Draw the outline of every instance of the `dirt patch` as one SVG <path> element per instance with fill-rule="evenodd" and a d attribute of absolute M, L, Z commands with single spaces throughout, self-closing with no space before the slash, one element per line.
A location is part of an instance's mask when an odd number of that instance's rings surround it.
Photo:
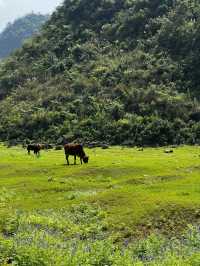
<path fill-rule="evenodd" d="M 56 187 L 52 188 L 36 188 L 32 190 L 36 193 L 47 193 L 45 192 L 54 193 L 59 193 L 72 191 L 72 188 L 70 187 L 63 188 L 59 187 Z"/>
<path fill-rule="evenodd" d="M 175 180 L 185 178 L 182 176 L 173 175 L 169 175 L 167 176 L 147 176 L 140 178 L 135 178 L 129 179 L 124 182 L 122 182 L 122 184 L 133 185 L 141 185 L 145 184 L 146 185 L 150 184 L 151 185 L 155 183 L 162 182 L 173 181 Z"/>
<path fill-rule="evenodd" d="M 127 181 L 123 182 L 123 184 L 132 185 L 139 185 L 146 184 L 147 183 L 145 178 L 132 178 L 134 179 L 125 180 Z"/>
<path fill-rule="evenodd" d="M 184 177 L 185 176 L 173 175 L 167 175 L 165 176 L 158 176 L 153 178 L 155 182 L 156 181 L 173 181 L 179 179 L 183 179 Z"/>
<path fill-rule="evenodd" d="M 98 167 L 100 168 L 94 168 L 86 169 L 82 170 L 74 175 L 75 176 L 82 176 L 80 177 L 87 176 L 88 179 L 88 176 L 93 177 L 94 175 L 95 179 L 98 173 L 98 176 L 106 177 L 110 177 L 116 179 L 125 176 L 129 176 L 133 175 L 138 174 L 145 171 L 145 168 L 138 168 L 134 167 L 126 168 L 114 167 L 106 168 L 102 168 Z"/>
<path fill-rule="evenodd" d="M 171 204 L 172 205 L 168 205 L 161 207 L 153 212 L 148 214 L 149 215 L 143 218 L 141 223 L 136 226 L 139 233 L 143 235 L 143 236 L 147 236 L 153 232 L 155 232 L 163 234 L 167 236 L 173 236 L 175 235 L 180 236 L 184 231 L 188 225 L 189 224 L 196 224 L 200 223 L 200 206 L 196 207 L 185 207 L 177 205 Z"/>

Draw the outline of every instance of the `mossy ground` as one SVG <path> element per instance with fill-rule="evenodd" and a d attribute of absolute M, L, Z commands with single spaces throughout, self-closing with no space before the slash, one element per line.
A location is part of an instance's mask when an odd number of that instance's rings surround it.
<path fill-rule="evenodd" d="M 142 151 L 132 148 L 113 147 L 107 150 L 97 149 L 85 149 L 90 158 L 89 164 L 85 165 L 80 164 L 67 166 L 63 151 L 42 151 L 39 157 L 32 155 L 28 156 L 26 150 L 19 147 L 9 149 L 0 145 L 0 212 L 1 222 L 0 227 L 3 235 L 12 238 L 15 234 L 20 242 L 26 234 L 26 243 L 29 233 L 35 232 L 35 228 L 39 230 L 45 230 L 59 242 L 63 236 L 71 241 L 75 237 L 82 241 L 90 239 L 104 240 L 108 239 L 114 243 L 132 243 L 136 239 L 145 237 L 153 233 L 165 235 L 169 237 L 180 236 L 189 224 L 198 225 L 200 220 L 200 147 L 191 147 L 185 146 L 176 148 L 172 154 L 163 153 L 164 148 L 146 148 Z M 20 264 L 16 265 L 41 265 L 39 264 Z M 73 157 L 70 162 L 73 163 Z"/>

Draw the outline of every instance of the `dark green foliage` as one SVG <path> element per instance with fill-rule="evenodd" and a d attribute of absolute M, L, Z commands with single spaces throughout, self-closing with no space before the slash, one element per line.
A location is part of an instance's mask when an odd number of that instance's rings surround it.
<path fill-rule="evenodd" d="M 29 38 L 34 34 L 38 33 L 41 27 L 45 22 L 48 18 L 48 16 L 46 16 L 38 14 L 29 14 L 22 18 L 18 19 L 13 23 L 8 24 L 4 31 L 0 34 L 0 58 L 2 58 L 6 57 L 13 51 L 21 46 L 25 39 Z"/>
<path fill-rule="evenodd" d="M 105 0 L 92 1 L 86 0 L 74 1 L 67 0 L 57 10 L 45 25 L 41 34 L 26 42 L 23 47 L 2 63 L 0 67 L 0 96 L 1 100 L 0 113 L 0 136 L 2 140 L 16 139 L 20 141 L 24 139 L 47 140 L 54 141 L 62 135 L 68 135 L 73 140 L 90 141 L 94 140 L 110 142 L 111 144 L 158 145 L 188 143 L 200 143 L 199 129 L 200 125 L 199 110 L 199 69 L 200 5 L 197 1 L 178 0 L 174 1 L 170 0 Z"/>

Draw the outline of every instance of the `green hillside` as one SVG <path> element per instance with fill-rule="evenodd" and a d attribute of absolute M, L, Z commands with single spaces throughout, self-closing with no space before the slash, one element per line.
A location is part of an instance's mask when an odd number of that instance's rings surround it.
<path fill-rule="evenodd" d="M 25 39 L 32 37 L 33 34 L 37 34 L 39 31 L 41 27 L 46 21 L 48 18 L 48 16 L 37 14 L 32 13 L 25 16 L 16 20 L 12 23 L 9 23 L 5 29 L 0 34 L 0 58 L 4 58 L 6 57 L 17 48 L 21 47 Z"/>
<path fill-rule="evenodd" d="M 112 144 L 157 145 L 188 143 L 200 143 L 200 108 L 199 103 L 200 75 L 200 56 L 199 49 L 200 27 L 200 4 L 194 0 L 93 0 L 65 0 L 44 26 L 41 34 L 28 41 L 17 51 L 0 65 L 0 139 L 12 141 L 32 140 L 43 141 L 55 141 L 62 135 L 66 135 L 69 140 L 80 140 L 84 142 L 95 140 L 108 142 Z"/>

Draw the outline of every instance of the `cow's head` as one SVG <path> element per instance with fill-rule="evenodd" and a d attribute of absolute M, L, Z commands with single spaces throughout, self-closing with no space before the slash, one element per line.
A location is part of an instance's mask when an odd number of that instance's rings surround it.
<path fill-rule="evenodd" d="M 86 163 L 88 163 L 89 159 L 89 157 L 88 156 L 84 156 L 83 158 L 83 162 Z"/>

